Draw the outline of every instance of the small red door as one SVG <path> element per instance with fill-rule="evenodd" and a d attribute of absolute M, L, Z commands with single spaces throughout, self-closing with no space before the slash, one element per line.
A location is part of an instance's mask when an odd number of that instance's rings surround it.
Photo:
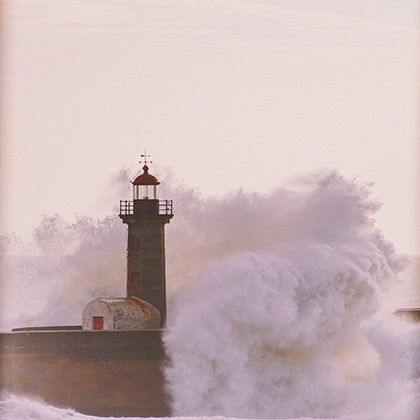
<path fill-rule="evenodd" d="M 103 317 L 98 316 L 94 316 L 92 317 L 92 321 L 93 329 L 96 330 L 103 330 L 104 322 L 104 321 Z"/>

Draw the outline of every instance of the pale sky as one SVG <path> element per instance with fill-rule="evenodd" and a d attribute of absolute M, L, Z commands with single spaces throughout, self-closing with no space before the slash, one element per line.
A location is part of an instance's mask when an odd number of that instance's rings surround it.
<path fill-rule="evenodd" d="M 160 167 L 172 167 L 176 175 L 205 194 L 225 193 L 241 187 L 245 190 L 265 192 L 282 185 L 291 177 L 321 169 L 336 169 L 348 177 L 360 176 L 361 181 L 374 182 L 374 197 L 385 204 L 376 221 L 401 252 L 420 253 L 416 219 L 418 143 L 418 1 L 413 0 L 102 0 L 4 0 L 2 91 L 2 231 L 27 235 L 43 214 L 60 213 L 69 218 L 76 213 L 100 217 L 106 215 L 97 204 L 113 174 L 123 167 L 136 165 L 145 147 Z"/>

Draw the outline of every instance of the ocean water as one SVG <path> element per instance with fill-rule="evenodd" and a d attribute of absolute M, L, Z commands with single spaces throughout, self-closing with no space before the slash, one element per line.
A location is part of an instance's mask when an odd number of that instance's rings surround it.
<path fill-rule="evenodd" d="M 18 397 L 11 395 L 0 400 L 0 415 L 2 420 L 87 420 L 100 419 L 100 417 L 90 416 L 80 414 L 71 409 L 62 409 L 50 406 L 42 402 L 21 397 Z M 220 416 L 215 416 L 213 417 L 172 417 L 169 419 L 178 420 L 234 420 L 231 418 Z M 316 420 L 313 418 L 306 417 L 304 418 L 299 418 L 299 420 Z M 125 418 L 125 420 L 141 420 L 138 418 Z M 355 418 L 347 418 L 346 420 L 358 420 Z M 323 420 L 337 420 L 332 418 L 326 419 Z M 109 417 L 109 419 L 115 419 L 115 417 Z M 169 418 L 161 418 L 163 420 L 165 420 Z M 140 418 L 144 420 L 148 418 Z M 298 420 L 296 419 L 288 419 L 291 420 Z"/>
<path fill-rule="evenodd" d="M 223 197 L 206 198 L 184 185 L 169 183 L 163 196 L 175 199 L 177 212 L 167 231 L 167 274 L 169 290 L 169 324 L 164 340 L 170 362 L 165 370 L 168 389 L 173 399 L 173 412 L 179 418 L 209 418 L 290 419 L 303 418 L 383 420 L 419 420 L 419 327 L 392 315 L 397 308 L 419 305 L 419 259 L 401 256 L 376 227 L 374 216 L 380 205 L 371 199 L 369 187 L 331 172 L 311 175 L 267 195 L 247 194 L 242 191 Z M 98 296 L 122 296 L 124 288 L 125 231 L 115 216 L 98 221 L 82 217 L 72 224 L 55 215 L 44 219 L 35 230 L 33 244 L 25 244 L 15 238 L 6 238 L 2 245 L 2 278 L 6 280 L 2 291 L 2 326 L 78 323 L 84 304 Z M 3 419 L 84 419 L 93 418 L 16 396 L 4 396 L 0 404 L 0 412 Z"/>

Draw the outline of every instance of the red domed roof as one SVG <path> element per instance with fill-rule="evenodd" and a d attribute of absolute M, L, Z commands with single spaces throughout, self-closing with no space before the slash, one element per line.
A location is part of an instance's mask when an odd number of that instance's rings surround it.
<path fill-rule="evenodd" d="M 148 173 L 149 167 L 146 165 L 143 166 L 144 173 L 138 176 L 133 182 L 134 185 L 157 185 L 160 183 L 159 182 L 156 177 Z"/>

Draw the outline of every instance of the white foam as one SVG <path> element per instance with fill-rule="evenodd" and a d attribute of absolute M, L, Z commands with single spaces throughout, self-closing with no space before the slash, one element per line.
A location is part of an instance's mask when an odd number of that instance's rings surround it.
<path fill-rule="evenodd" d="M 103 419 L 103 417 L 90 416 L 81 414 L 71 409 L 61 409 L 48 405 L 41 401 L 22 397 L 18 397 L 14 395 L 10 395 L 0 400 L 0 418 L 3 420 L 84 420 Z M 239 419 L 229 418 L 221 416 L 210 417 L 182 417 L 160 418 L 164 420 L 241 420 Z M 145 420 L 153 418 L 123 418 L 126 420 Z M 288 420 L 316 420 L 312 418 L 301 418 L 299 419 L 285 419 Z M 325 420 L 335 420 L 333 419 L 322 419 Z M 114 417 L 109 417 L 109 419 L 114 419 Z"/>
<path fill-rule="evenodd" d="M 381 301 L 385 290 L 391 297 L 398 282 L 397 275 L 406 264 L 375 227 L 373 216 L 379 205 L 369 199 L 369 188 L 332 173 L 312 175 L 285 189 L 279 189 L 265 196 L 240 191 L 224 197 L 202 197 L 198 192 L 162 178 L 162 197 L 175 199 L 175 218 L 167 227 L 167 273 L 169 296 L 169 331 L 165 340 L 171 362 L 166 371 L 176 415 L 220 415 L 251 418 L 278 418 L 306 416 L 409 419 L 416 407 L 416 363 L 413 358 L 417 329 L 403 322 L 387 320 Z M 8 238 L 2 248 L 2 327 L 66 323 L 80 323 L 80 315 L 85 304 L 96 296 L 122 296 L 124 292 L 126 232 L 116 215 L 99 221 L 80 216 L 75 223 L 69 223 L 58 216 L 46 217 L 35 231 L 33 245 L 22 244 L 18 239 Z M 395 302 L 388 306 L 388 313 L 402 302 Z M 118 181 L 126 185 L 126 176 Z"/>
<path fill-rule="evenodd" d="M 383 419 L 410 418 L 414 410 L 411 375 L 413 365 L 412 352 L 414 328 L 397 320 L 385 321 L 381 309 L 382 294 L 396 285 L 396 276 L 407 264 L 374 227 L 373 215 L 378 206 L 368 199 L 368 190 L 335 174 L 311 180 L 307 189 L 298 193 L 280 191 L 266 197 L 240 195 L 209 206 L 209 226 L 216 232 L 208 234 L 210 253 L 219 247 L 228 249 L 223 256 L 205 264 L 192 282 L 180 293 L 165 341 L 171 362 L 166 371 L 176 415 L 221 415 L 254 418 L 272 418 L 301 416 L 340 417 L 351 415 L 374 416 Z"/>

